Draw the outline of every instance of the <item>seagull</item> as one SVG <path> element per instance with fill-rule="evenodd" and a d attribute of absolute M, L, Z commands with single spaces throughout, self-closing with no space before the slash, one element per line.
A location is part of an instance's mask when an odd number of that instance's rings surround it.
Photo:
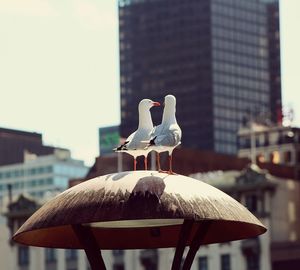
<path fill-rule="evenodd" d="M 162 172 L 160 164 L 160 160 L 159 155 L 162 152 L 169 152 L 169 169 L 168 174 L 174 174 L 172 170 L 172 153 L 175 148 L 182 143 L 181 142 L 182 132 L 177 122 L 175 114 L 176 110 L 176 100 L 175 96 L 171 95 L 165 96 L 163 116 L 162 119 L 162 123 L 158 126 L 154 128 L 152 133 L 150 142 L 148 144 L 148 148 L 157 152 L 157 156 L 158 170 Z"/>
<path fill-rule="evenodd" d="M 149 99 L 144 99 L 140 101 L 138 106 L 139 118 L 139 122 L 138 129 L 134 132 L 126 139 L 125 143 L 114 149 L 117 152 L 124 152 L 134 157 L 134 170 L 136 170 L 136 165 L 137 163 L 136 158 L 139 156 L 144 156 L 144 162 L 145 170 L 147 170 L 147 159 L 148 153 L 152 150 L 144 148 L 148 145 L 144 141 L 149 141 L 151 138 L 151 134 L 153 130 L 153 124 L 150 112 L 150 109 L 154 106 L 160 106 L 160 102 L 155 102 Z"/>

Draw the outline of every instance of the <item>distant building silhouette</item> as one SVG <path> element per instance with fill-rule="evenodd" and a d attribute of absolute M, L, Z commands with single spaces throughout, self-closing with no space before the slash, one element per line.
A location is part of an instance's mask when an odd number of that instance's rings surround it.
<path fill-rule="evenodd" d="M 294 178 L 300 180 L 300 128 L 289 126 L 280 126 L 254 126 L 253 130 L 246 128 L 240 129 L 238 135 L 238 156 L 244 158 L 249 158 L 253 155 L 255 155 L 255 160 L 261 164 L 266 163 L 280 164 L 291 167 L 294 171 Z"/>
<path fill-rule="evenodd" d="M 279 6 L 277 0 L 259 0 L 255 1 L 239 0 L 203 0 L 199 1 L 163 0 L 119 0 L 120 59 L 121 115 L 121 136 L 126 137 L 135 130 L 138 122 L 137 105 L 142 98 L 150 98 L 156 101 L 162 101 L 165 95 L 171 93 L 177 97 L 177 119 L 183 131 L 183 147 L 211 150 L 221 153 L 234 154 L 238 151 L 236 134 L 246 114 L 262 115 L 275 122 L 281 110 L 280 56 L 279 33 Z M 154 124 L 160 123 L 162 111 L 152 109 Z"/>
<path fill-rule="evenodd" d="M 31 153 L 37 155 L 36 156 L 53 154 L 56 147 L 47 146 L 43 145 L 42 138 L 42 134 L 37 133 L 11 129 L 4 128 L 0 128 L 0 166 L 18 163 L 22 163 L 24 160 L 25 153 Z"/>

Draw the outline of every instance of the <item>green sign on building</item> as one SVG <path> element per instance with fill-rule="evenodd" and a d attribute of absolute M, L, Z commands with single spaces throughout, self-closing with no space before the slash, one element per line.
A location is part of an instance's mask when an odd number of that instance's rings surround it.
<path fill-rule="evenodd" d="M 119 126 L 108 126 L 110 127 L 105 127 L 99 128 L 99 144 L 100 152 L 99 150 L 100 156 L 111 153 L 113 152 L 113 148 L 117 147 L 119 145 L 120 141 Z"/>

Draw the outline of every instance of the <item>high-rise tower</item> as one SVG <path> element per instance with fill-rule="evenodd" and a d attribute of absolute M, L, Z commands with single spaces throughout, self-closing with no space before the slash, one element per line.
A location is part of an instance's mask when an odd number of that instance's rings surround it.
<path fill-rule="evenodd" d="M 161 102 L 166 94 L 172 93 L 178 98 L 177 107 L 177 119 L 183 131 L 183 145 L 187 147 L 212 150 L 223 153 L 236 154 L 236 133 L 243 120 L 249 113 L 276 120 L 279 106 L 281 105 L 279 32 L 278 1 L 262 0 L 149 0 L 119 0 L 120 63 L 121 83 L 121 135 L 126 136 L 135 130 L 138 122 L 137 105 L 142 98 L 150 98 Z M 153 110 L 153 119 L 156 124 L 161 120 L 161 111 Z"/>

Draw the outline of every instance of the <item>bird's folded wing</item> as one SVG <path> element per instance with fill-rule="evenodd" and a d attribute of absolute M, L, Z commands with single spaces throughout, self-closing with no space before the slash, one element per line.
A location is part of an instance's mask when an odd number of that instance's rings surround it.
<path fill-rule="evenodd" d="M 131 139 L 127 146 L 128 149 L 143 149 L 147 146 L 147 142 L 143 142 L 150 140 L 150 132 L 146 130 L 138 130 Z"/>

